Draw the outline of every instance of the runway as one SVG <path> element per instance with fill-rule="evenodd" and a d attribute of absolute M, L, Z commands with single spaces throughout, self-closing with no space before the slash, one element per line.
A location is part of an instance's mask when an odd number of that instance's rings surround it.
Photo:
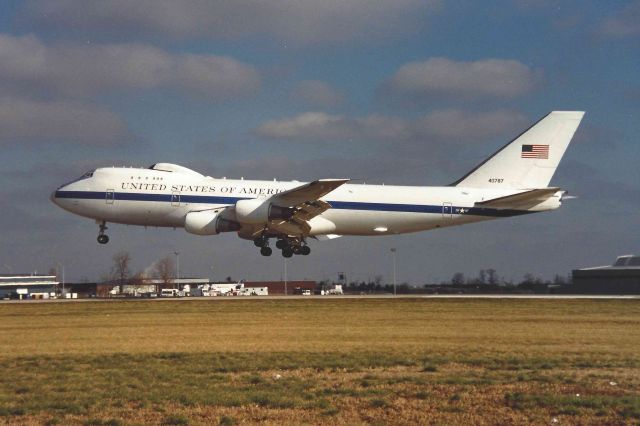
<path fill-rule="evenodd" d="M 310 296 L 296 295 L 245 296 L 188 297 L 160 297 L 154 298 L 132 297 L 97 298 L 69 299 L 10 300 L 0 301 L 0 304 L 9 304 L 20 303 L 24 304 L 51 303 L 69 303 L 102 302 L 144 301 L 155 302 L 208 301 L 253 300 L 321 300 L 350 299 L 524 299 L 557 300 L 640 300 L 640 295 L 578 295 L 564 294 L 560 295 L 546 294 L 529 295 L 509 294 L 464 294 L 442 295 L 406 295 L 380 294 L 365 294 L 361 295 L 329 295 L 325 296 L 315 295 Z"/>

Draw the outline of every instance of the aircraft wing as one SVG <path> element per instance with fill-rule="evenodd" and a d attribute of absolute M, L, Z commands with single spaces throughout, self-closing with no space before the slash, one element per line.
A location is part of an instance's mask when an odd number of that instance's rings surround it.
<path fill-rule="evenodd" d="M 550 187 L 548 188 L 534 189 L 511 195 L 475 203 L 475 207 L 482 207 L 500 209 L 522 209 L 532 207 L 543 202 L 561 189 L 557 187 Z"/>
<path fill-rule="evenodd" d="M 271 199 L 273 204 L 282 207 L 288 207 L 294 209 L 292 216 L 286 220 L 273 220 L 269 223 L 269 227 L 285 234 L 299 234 L 308 235 L 311 228 L 308 221 L 332 207 L 328 202 L 319 199 L 334 190 L 349 181 L 349 179 L 321 179 L 300 186 L 275 195 Z"/>
<path fill-rule="evenodd" d="M 276 195 L 272 198 L 274 204 L 284 207 L 295 207 L 302 203 L 315 201 L 332 191 L 338 187 L 349 181 L 349 179 L 320 179 L 283 192 Z"/>

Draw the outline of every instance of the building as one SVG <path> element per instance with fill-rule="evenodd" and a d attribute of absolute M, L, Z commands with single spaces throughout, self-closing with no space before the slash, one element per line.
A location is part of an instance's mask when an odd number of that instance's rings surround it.
<path fill-rule="evenodd" d="M 565 292 L 568 290 L 574 293 L 585 294 L 640 294 L 640 256 L 628 255 L 617 257 L 613 265 L 572 270 L 573 283 L 564 287 Z"/>
<path fill-rule="evenodd" d="M 57 297 L 60 283 L 56 280 L 56 275 L 46 275 L 8 274 L 0 275 L 0 298 L 28 299 L 27 298 L 45 299 Z"/>
<path fill-rule="evenodd" d="M 286 283 L 283 281 L 248 281 L 244 282 L 244 287 L 247 288 L 258 287 L 256 288 L 266 287 L 269 295 L 284 295 L 286 290 L 286 294 L 299 294 L 299 291 L 304 290 L 310 290 L 311 294 L 313 294 L 316 288 L 316 282 L 314 281 L 305 280 L 301 281 L 287 281 Z"/>
<path fill-rule="evenodd" d="M 146 296 L 159 293 L 162 288 L 192 289 L 209 282 L 209 278 L 187 278 L 173 279 L 168 284 L 161 279 L 145 278 L 134 282 L 130 280 L 120 288 L 120 285 L 116 282 L 90 283 L 92 282 L 80 283 L 67 283 L 67 292 L 72 292 L 77 294 L 79 298 L 101 297 L 124 296 Z"/>

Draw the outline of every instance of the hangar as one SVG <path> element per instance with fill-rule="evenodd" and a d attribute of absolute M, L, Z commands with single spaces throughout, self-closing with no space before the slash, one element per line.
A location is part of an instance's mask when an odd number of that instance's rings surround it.
<path fill-rule="evenodd" d="M 613 265 L 578 269 L 572 271 L 573 284 L 568 286 L 576 293 L 587 294 L 640 294 L 640 256 L 630 255 L 624 255 L 617 258 Z"/>
<path fill-rule="evenodd" d="M 2 274 L 0 277 L 0 298 L 13 298 L 17 299 L 30 298 L 36 298 L 47 299 L 56 297 L 59 283 L 56 279 L 56 275 L 17 274 Z"/>

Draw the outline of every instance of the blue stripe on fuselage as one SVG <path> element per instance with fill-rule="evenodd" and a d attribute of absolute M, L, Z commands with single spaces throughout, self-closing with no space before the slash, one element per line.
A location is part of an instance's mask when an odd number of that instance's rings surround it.
<path fill-rule="evenodd" d="M 443 205 L 404 204 L 361 202 L 327 201 L 334 209 L 343 210 L 352 210 L 398 212 L 420 213 L 443 214 Z M 522 210 L 504 209 L 500 210 L 487 208 L 447 206 L 455 215 L 459 215 L 458 209 L 464 209 L 466 215 L 497 217 L 507 217 L 528 214 L 533 212 Z M 237 201 L 251 198 L 202 195 L 187 195 L 179 194 L 179 203 L 214 204 L 223 204 L 234 205 Z M 172 194 L 130 193 L 114 192 L 114 200 L 133 201 L 145 201 L 168 202 L 177 201 Z M 55 191 L 55 197 L 63 199 L 83 199 L 106 200 L 106 192 L 92 191 Z"/>

